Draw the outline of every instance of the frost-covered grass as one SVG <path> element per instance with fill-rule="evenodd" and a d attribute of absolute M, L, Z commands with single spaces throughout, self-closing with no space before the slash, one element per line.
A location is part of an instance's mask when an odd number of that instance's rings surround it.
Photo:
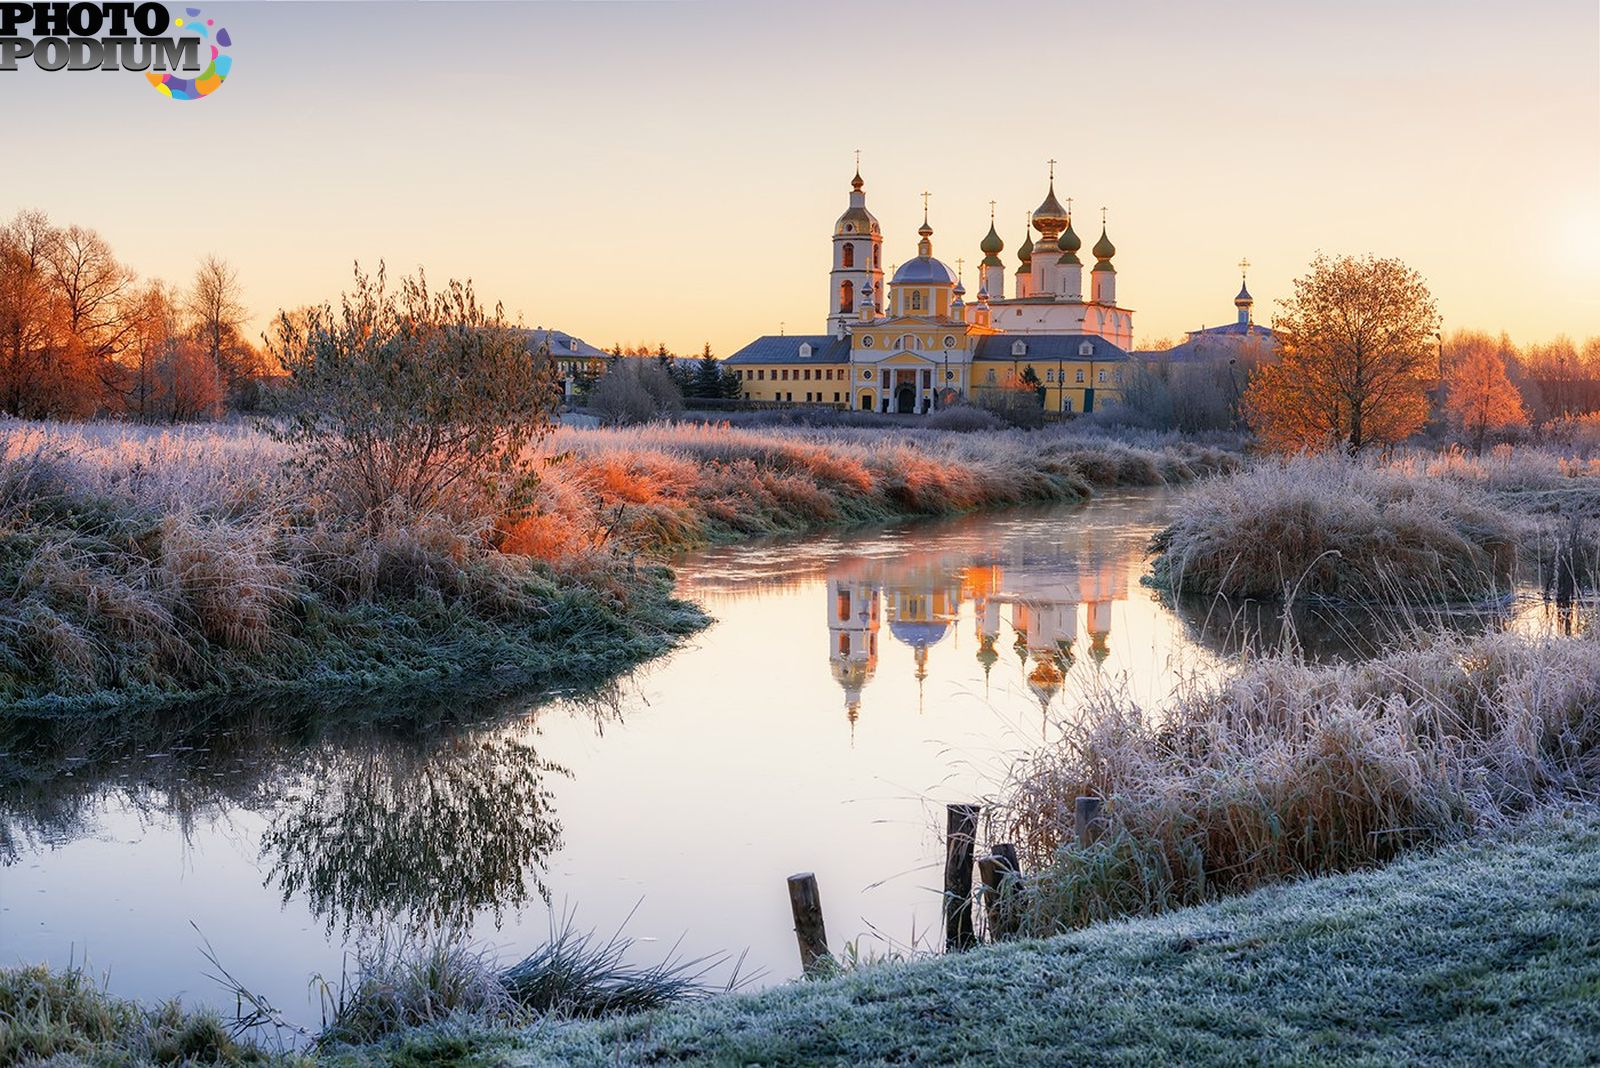
<path fill-rule="evenodd" d="M 1061 728 L 1060 739 L 1021 760 L 1001 796 L 995 838 L 1016 841 L 1031 874 L 1021 895 L 1019 918 L 1026 930 L 1048 934 L 1098 921 L 1192 905 L 1276 882 L 1377 866 L 1413 850 L 1509 825 L 1542 804 L 1600 794 L 1600 640 L 1591 633 L 1578 637 L 1535 637 L 1509 632 L 1470 637 L 1441 635 L 1365 662 L 1311 664 L 1292 654 L 1252 658 L 1222 681 L 1203 684 L 1158 708 L 1143 708 L 1115 689 L 1094 694 Z M 1088 849 L 1074 842 L 1074 800 L 1082 795 L 1103 798 L 1104 832 Z"/>
<path fill-rule="evenodd" d="M 1351 601 L 1429 605 L 1478 600 L 1508 593 L 1516 579 L 1549 574 L 1564 562 L 1586 577 L 1600 572 L 1594 534 L 1583 525 L 1600 516 L 1600 462 L 1569 458 L 1541 449 L 1504 447 L 1481 459 L 1462 453 L 1406 453 L 1386 461 L 1324 456 L 1263 461 L 1183 497 L 1175 521 L 1155 539 L 1157 582 L 1179 594 L 1266 598 L 1325 597 Z"/>
<path fill-rule="evenodd" d="M 1380 871 L 1309 880 L 1154 918 L 1104 924 L 1047 940 L 1019 942 L 921 962 L 881 964 L 845 976 L 602 1022 L 551 1022 L 518 1032 L 486 1028 L 466 1019 L 405 1033 L 379 1045 L 329 1051 L 327 1061 L 343 1066 L 436 1063 L 519 1065 L 759 1064 L 763 1065 L 1016 1064 L 1585 1064 L 1600 1043 L 1600 814 L 1583 807 L 1398 862 Z"/>
<path fill-rule="evenodd" d="M 245 427 L 144 428 L 122 425 L 0 421 L 0 708 L 42 710 L 163 701 L 278 687 L 330 689 L 488 680 L 497 685 L 595 680 L 662 651 L 705 620 L 692 607 L 671 599 L 670 575 L 654 563 L 667 551 L 705 542 L 1030 502 L 1080 499 L 1099 486 L 1176 482 L 1235 465 L 1233 454 L 1162 441 L 1149 448 L 1063 434 L 956 435 L 917 431 L 754 431 L 690 424 L 607 430 L 562 429 L 546 441 L 543 485 L 531 514 L 494 514 L 480 497 L 465 494 L 428 514 L 347 515 L 283 443 Z"/>

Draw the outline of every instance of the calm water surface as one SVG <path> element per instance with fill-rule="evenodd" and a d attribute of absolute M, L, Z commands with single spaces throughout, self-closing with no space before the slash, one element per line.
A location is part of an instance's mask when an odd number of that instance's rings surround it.
<path fill-rule="evenodd" d="M 657 958 L 681 938 L 684 955 L 749 950 L 746 966 L 780 982 L 799 971 L 783 880 L 800 869 L 817 872 L 832 944 L 861 937 L 864 951 L 932 942 L 938 916 L 942 805 L 991 793 L 1015 755 L 1045 740 L 1093 687 L 1111 684 L 1156 704 L 1185 679 L 1217 670 L 1237 624 L 1213 611 L 1173 612 L 1140 583 L 1146 543 L 1170 507 L 1164 493 L 1132 493 L 1089 504 L 706 552 L 681 562 L 680 587 L 718 619 L 686 648 L 637 672 L 601 700 L 525 699 L 471 712 L 468 722 L 422 729 L 326 727 L 316 716 L 270 708 L 163 723 L 131 737 L 126 729 L 47 730 L 8 739 L 0 756 L 0 962 L 88 959 L 121 994 L 232 1006 L 202 955 L 202 935 L 233 974 L 298 1021 L 317 1023 L 312 973 L 337 977 L 348 946 L 385 925 L 464 924 L 511 960 L 546 939 L 553 911 L 609 933 L 625 921 L 642 960 Z M 1321 634 L 1334 647 L 1351 635 Z"/>

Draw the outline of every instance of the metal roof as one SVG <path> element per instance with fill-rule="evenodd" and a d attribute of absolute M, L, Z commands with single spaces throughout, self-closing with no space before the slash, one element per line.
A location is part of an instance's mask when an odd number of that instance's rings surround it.
<path fill-rule="evenodd" d="M 850 344 L 849 337 L 837 338 L 832 335 L 768 335 L 757 338 L 724 360 L 729 365 L 776 364 L 799 363 L 840 364 L 849 362 Z M 801 346 L 807 344 L 811 346 L 811 355 L 803 358 L 800 353 Z"/>
<path fill-rule="evenodd" d="M 1128 358 L 1127 352 L 1101 336 L 1088 334 L 997 334 L 980 337 L 974 355 L 974 360 L 1071 360 L 1090 359 L 1098 361 L 1122 361 Z M 1013 356 L 1013 344 L 1021 340 L 1027 349 L 1024 355 Z M 1081 345 L 1086 342 L 1092 345 L 1092 355 L 1080 355 Z"/>
<path fill-rule="evenodd" d="M 548 336 L 551 355 L 555 357 L 595 357 L 607 355 L 604 351 L 578 338 L 559 330 L 537 327 L 527 331 L 529 348 L 534 348 Z"/>

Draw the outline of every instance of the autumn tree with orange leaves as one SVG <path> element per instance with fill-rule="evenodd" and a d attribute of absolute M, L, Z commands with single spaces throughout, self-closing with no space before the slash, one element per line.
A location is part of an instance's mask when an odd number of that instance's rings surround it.
<path fill-rule="evenodd" d="M 1502 347 L 1485 334 L 1459 332 L 1449 340 L 1445 379 L 1447 388 L 1445 408 L 1452 422 L 1464 433 L 1471 436 L 1475 452 L 1481 454 L 1486 436 L 1491 431 L 1526 425 L 1528 420 L 1521 395 L 1508 376 L 1506 358 Z"/>
<path fill-rule="evenodd" d="M 1253 374 L 1244 399 L 1246 418 L 1265 446 L 1279 452 L 1317 451 L 1342 447 L 1354 453 L 1372 444 L 1395 444 L 1424 425 L 1428 414 L 1427 390 L 1439 371 L 1434 340 L 1439 323 L 1435 303 L 1421 276 L 1399 260 L 1344 256 L 1335 258 L 1318 254 L 1306 275 L 1295 281 L 1293 294 L 1272 326 L 1279 337 L 1279 358 Z"/>

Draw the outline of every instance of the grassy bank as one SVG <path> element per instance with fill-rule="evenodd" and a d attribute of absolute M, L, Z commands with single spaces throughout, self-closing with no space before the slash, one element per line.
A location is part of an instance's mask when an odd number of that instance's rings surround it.
<path fill-rule="evenodd" d="M 1046 940 L 1024 941 L 911 963 L 880 963 L 831 980 L 791 984 L 748 996 L 726 996 L 602 1021 L 533 1015 L 517 1027 L 495 1022 L 472 997 L 374 1044 L 325 1046 L 314 1061 L 346 1068 L 386 1065 L 752 1064 L 835 1065 L 1026 1063 L 1340 1064 L 1589 1063 L 1600 1029 L 1600 812 L 1587 806 L 1546 811 L 1520 825 L 1405 859 L 1383 870 L 1308 880 L 1154 918 L 1104 924 Z M 272 1053 L 232 1038 L 214 1015 L 187 1013 L 175 1003 L 147 1009 L 108 995 L 83 972 L 0 971 L 0 1063 L 112 1064 L 135 1065 L 311 1063 L 312 1057 Z M 390 979 L 385 999 L 403 989 L 404 981 Z"/>
<path fill-rule="evenodd" d="M 1293 1063 L 1587 1063 L 1600 1031 L 1600 817 L 1587 808 L 1399 862 L 1381 871 L 1309 881 L 1151 919 L 1109 924 L 1044 941 L 1022 942 L 924 962 L 875 966 L 849 976 L 606 1022 L 553 1024 L 525 1031 L 489 1031 L 464 1022 L 410 1032 L 383 1045 L 336 1051 L 327 1058 L 335 1064 L 707 1064 L 838 1065 L 1006 1063 L 1182 1064 Z"/>
<path fill-rule="evenodd" d="M 1143 447 L 1061 433 L 983 436 L 883 431 L 757 432 L 689 425 L 614 431 L 561 430 L 544 444 L 542 484 L 531 514 L 500 515 L 465 506 L 429 514 L 346 515 L 321 494 L 290 448 L 255 430 L 236 427 L 154 430 L 106 424 L 0 423 L 0 709 L 52 713 L 272 690 L 331 692 L 448 683 L 492 689 L 593 683 L 666 649 L 705 620 L 693 607 L 671 598 L 671 575 L 656 563 L 669 550 L 715 541 L 1031 502 L 1079 500 L 1100 487 L 1180 481 L 1235 466 L 1233 454 L 1157 440 Z"/>
<path fill-rule="evenodd" d="M 1581 581 L 1596 575 L 1600 551 L 1590 527 L 1600 510 L 1600 465 L 1540 449 L 1507 447 L 1481 459 L 1461 453 L 1409 453 L 1384 461 L 1325 456 L 1261 462 L 1186 499 L 1177 520 L 1156 538 L 1155 580 L 1179 594 L 1269 598 L 1319 597 L 1350 601 L 1440 605 L 1506 594 L 1516 581 L 1551 581 L 1564 569 Z"/>

